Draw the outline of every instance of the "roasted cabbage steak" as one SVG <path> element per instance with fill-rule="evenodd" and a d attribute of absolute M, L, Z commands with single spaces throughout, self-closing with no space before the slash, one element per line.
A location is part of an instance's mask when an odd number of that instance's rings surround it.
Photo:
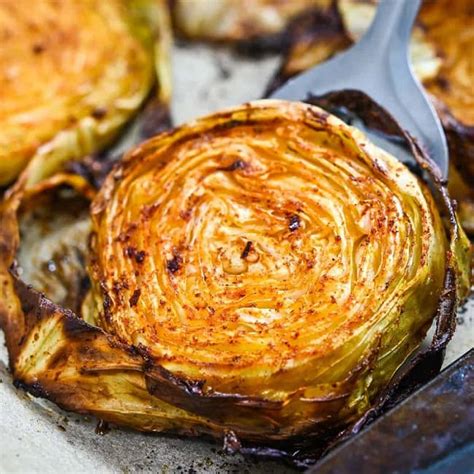
<path fill-rule="evenodd" d="M 0 186 L 8 184 L 29 164 L 33 170 L 57 169 L 66 161 L 98 151 L 110 143 L 120 129 L 141 106 L 158 78 L 158 99 L 165 108 L 169 92 L 167 56 L 169 23 L 166 5 L 162 0 L 95 0 L 65 1 L 41 0 L 33 1 L 1 0 L 0 8 Z"/>
<path fill-rule="evenodd" d="M 17 385 L 64 408 L 140 430 L 186 434 L 205 434 L 225 439 L 228 447 L 270 454 L 287 450 L 297 459 L 300 447 L 329 437 L 365 416 L 392 382 L 398 370 L 420 345 L 436 316 L 438 349 L 448 342 L 456 306 L 465 295 L 468 284 L 468 247 L 444 188 L 438 183 L 445 204 L 437 206 L 427 185 L 393 157 L 370 143 L 362 133 L 312 104 L 262 100 L 217 113 L 162 134 L 133 149 L 111 172 L 97 195 L 81 177 L 62 173 L 19 182 L 8 192 L 0 210 L 0 322 L 5 332 L 12 373 Z M 48 201 L 48 192 L 64 188 L 92 200 L 87 265 L 91 288 L 72 312 L 21 280 L 19 223 L 30 212 Z"/>

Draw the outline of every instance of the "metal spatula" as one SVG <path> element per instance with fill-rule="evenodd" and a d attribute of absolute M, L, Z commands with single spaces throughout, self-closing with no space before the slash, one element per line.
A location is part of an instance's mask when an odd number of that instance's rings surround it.
<path fill-rule="evenodd" d="M 273 93 L 270 98 L 293 100 L 303 100 L 309 96 L 322 96 L 330 92 L 347 89 L 362 91 L 384 108 L 396 119 L 398 123 L 414 137 L 440 169 L 442 178 L 447 178 L 448 170 L 448 152 L 446 138 L 439 119 L 419 82 L 414 76 L 408 57 L 408 45 L 414 21 L 422 0 L 380 0 L 374 21 L 365 35 L 350 49 L 298 76 Z"/>

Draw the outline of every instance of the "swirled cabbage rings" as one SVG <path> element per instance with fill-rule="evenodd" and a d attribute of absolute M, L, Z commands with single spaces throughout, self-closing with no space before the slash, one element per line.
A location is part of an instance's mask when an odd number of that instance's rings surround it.
<path fill-rule="evenodd" d="M 23 282 L 14 263 L 19 245 L 18 219 L 38 206 L 47 193 L 62 183 L 89 198 L 95 193 L 80 177 L 60 173 L 26 186 L 20 182 L 9 193 L 0 212 L 0 321 L 5 332 L 12 372 L 17 385 L 62 407 L 142 430 L 225 436 L 233 448 L 253 449 L 257 446 L 279 446 L 276 452 L 328 436 L 361 418 L 387 388 L 398 369 L 418 347 L 437 314 L 439 348 L 448 341 L 456 305 L 466 295 L 468 247 L 449 200 L 445 198 L 445 225 L 427 187 L 396 159 L 370 143 L 360 132 L 313 105 L 280 101 L 259 101 L 214 114 L 158 136 L 133 149 L 111 172 L 92 203 L 88 272 L 92 286 L 75 313 L 56 304 Z"/>
<path fill-rule="evenodd" d="M 36 170 L 56 169 L 69 160 L 82 158 L 109 145 L 123 125 L 135 114 L 149 94 L 158 76 L 157 99 L 156 104 L 165 107 L 169 96 L 167 53 L 169 38 L 169 23 L 166 3 L 161 0 L 92 0 L 70 1 L 37 0 L 33 2 L 10 0 L 1 0 L 0 8 L 0 186 L 11 183 L 30 162 L 30 180 Z"/>

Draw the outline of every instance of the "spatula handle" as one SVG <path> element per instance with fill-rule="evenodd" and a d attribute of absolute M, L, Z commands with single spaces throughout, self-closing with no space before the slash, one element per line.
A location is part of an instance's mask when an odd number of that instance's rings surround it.
<path fill-rule="evenodd" d="M 384 51 L 387 48 L 404 46 L 405 50 L 407 49 L 414 22 L 421 4 L 421 0 L 380 0 L 376 13 L 375 18 L 370 27 L 360 42 L 366 46 L 369 44 L 380 52 Z"/>

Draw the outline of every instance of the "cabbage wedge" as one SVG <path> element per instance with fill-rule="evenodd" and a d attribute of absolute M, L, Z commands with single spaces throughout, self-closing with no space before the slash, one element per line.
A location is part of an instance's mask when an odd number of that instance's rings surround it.
<path fill-rule="evenodd" d="M 134 149 L 112 170 L 98 193 L 79 176 L 59 173 L 28 184 L 20 181 L 8 192 L 0 210 L 0 323 L 5 332 L 14 382 L 35 396 L 48 398 L 64 409 L 95 415 L 101 419 L 140 430 L 195 435 L 207 434 L 224 441 L 227 450 L 288 457 L 302 466 L 314 461 L 318 448 L 344 429 L 352 428 L 380 405 L 399 379 L 400 368 L 421 343 L 435 318 L 438 326 L 430 349 L 439 355 L 452 334 L 456 305 L 467 295 L 469 248 L 445 189 L 437 182 L 442 204 L 436 204 L 427 186 L 395 158 L 373 145 L 360 132 L 314 105 L 262 100 L 219 112 L 157 136 Z M 73 312 L 21 280 L 20 224 L 39 206 L 54 206 L 59 197 L 50 197 L 58 188 L 91 200 L 90 220 L 84 224 L 85 235 L 90 233 L 86 254 L 90 287 Z"/>

